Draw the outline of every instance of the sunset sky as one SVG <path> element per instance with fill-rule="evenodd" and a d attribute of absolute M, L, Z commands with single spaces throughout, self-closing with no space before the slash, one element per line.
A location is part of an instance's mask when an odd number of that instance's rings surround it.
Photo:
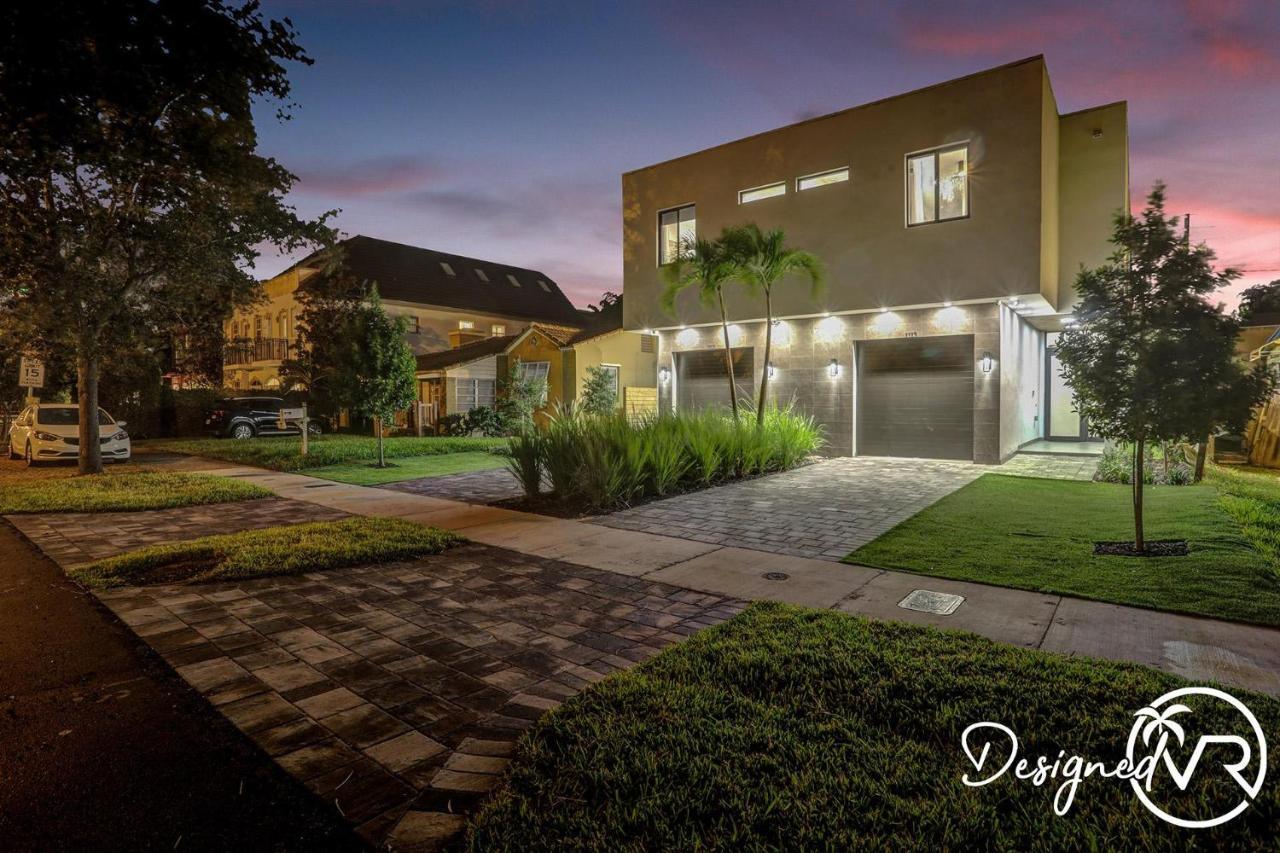
<path fill-rule="evenodd" d="M 1192 213 L 1193 239 L 1207 241 L 1225 262 L 1249 270 L 1237 287 L 1280 278 L 1280 2 L 1276 0 L 1130 0 L 1113 3 L 1055 2 L 702 2 L 415 2 L 398 0 L 265 0 L 267 14 L 291 17 L 316 65 L 293 67 L 295 118 L 280 125 L 266 107 L 260 112 L 261 147 L 300 176 L 290 200 L 306 215 L 340 207 L 339 229 L 539 269 L 556 279 L 575 303 L 584 306 L 605 290 L 621 291 L 620 173 L 674 156 L 1039 53 L 1045 54 L 1062 112 L 1122 99 L 1129 102 L 1132 191 L 1136 206 L 1156 178 L 1168 182 L 1171 211 Z M 286 265 L 283 258 L 262 258 L 258 274 L 268 276 Z"/>

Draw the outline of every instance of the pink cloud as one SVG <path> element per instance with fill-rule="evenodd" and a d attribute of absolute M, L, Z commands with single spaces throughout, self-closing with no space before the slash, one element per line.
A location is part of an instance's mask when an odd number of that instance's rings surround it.
<path fill-rule="evenodd" d="M 297 169 L 298 181 L 294 190 L 300 193 L 331 195 L 338 198 L 370 196 L 414 190 L 442 174 L 443 170 L 418 158 L 401 156 L 390 156 L 343 163 L 315 164 Z"/>

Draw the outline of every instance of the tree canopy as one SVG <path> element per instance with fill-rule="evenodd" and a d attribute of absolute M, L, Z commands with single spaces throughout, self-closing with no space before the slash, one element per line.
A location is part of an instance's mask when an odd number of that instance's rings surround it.
<path fill-rule="evenodd" d="M 332 239 L 323 221 L 305 222 L 282 200 L 295 179 L 279 162 L 259 154 L 252 108 L 259 100 L 275 101 L 280 119 L 289 116 L 287 63 L 310 63 L 289 21 L 264 19 L 257 2 L 233 5 L 216 0 L 114 0 L 108 3 L 48 2 L 7 4 L 0 12 L 0 232 L 0 310 L 22 346 L 37 354 L 74 353 L 82 414 L 96 409 L 98 377 L 104 356 L 152 339 L 194 330 L 202 340 L 212 332 L 220 344 L 220 324 L 234 306 L 250 302 L 260 294 L 251 266 L 265 244 L 288 250 Z M 81 416 L 81 471 L 101 470 L 93 418 Z"/>

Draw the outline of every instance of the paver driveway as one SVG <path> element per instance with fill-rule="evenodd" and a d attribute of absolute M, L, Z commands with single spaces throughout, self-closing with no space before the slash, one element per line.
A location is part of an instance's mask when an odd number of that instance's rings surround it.
<path fill-rule="evenodd" d="M 829 459 L 795 470 L 661 500 L 590 520 L 595 524 L 781 554 L 831 560 L 840 559 L 941 498 L 988 472 L 1029 476 L 1079 479 L 1091 476 L 1095 460 L 1071 457 L 1015 457 L 1003 466 L 983 466 L 965 462 L 857 457 Z"/>
<path fill-rule="evenodd" d="M 542 713 L 606 674 L 650 657 L 664 647 L 742 610 L 744 601 L 481 545 L 468 545 L 416 561 L 238 582 L 124 589 L 98 593 L 108 606 L 237 726 L 322 799 L 335 805 L 371 842 L 405 850 L 447 839 L 499 778 L 516 737 Z"/>

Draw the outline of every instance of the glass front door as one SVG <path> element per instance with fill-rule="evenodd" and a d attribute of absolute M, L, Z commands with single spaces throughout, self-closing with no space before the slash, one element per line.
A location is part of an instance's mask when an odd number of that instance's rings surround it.
<path fill-rule="evenodd" d="M 1087 420 L 1077 411 L 1074 405 L 1072 389 L 1061 376 L 1061 366 L 1054 344 L 1058 334 L 1052 333 L 1047 336 L 1046 379 L 1046 437 L 1051 440 L 1083 441 L 1092 438 L 1089 432 Z"/>

